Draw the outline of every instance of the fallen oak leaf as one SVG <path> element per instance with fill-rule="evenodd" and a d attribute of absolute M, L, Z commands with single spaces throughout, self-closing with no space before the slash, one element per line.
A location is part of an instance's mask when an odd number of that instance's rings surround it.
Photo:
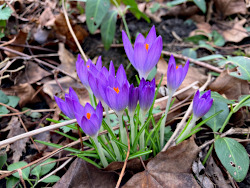
<path fill-rule="evenodd" d="M 190 139 L 170 148 L 164 152 L 160 152 L 157 156 L 148 163 L 145 171 L 139 173 L 134 176 L 123 186 L 124 188 L 141 187 L 166 187 L 164 188 L 190 187 L 196 188 L 200 187 L 191 173 L 191 168 L 193 162 L 197 156 L 199 149 L 195 143 L 193 137 Z"/>

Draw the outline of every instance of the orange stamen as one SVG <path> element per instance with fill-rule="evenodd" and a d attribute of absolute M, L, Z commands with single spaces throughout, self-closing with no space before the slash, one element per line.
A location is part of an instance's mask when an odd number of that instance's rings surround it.
<path fill-rule="evenodd" d="M 91 66 L 87 65 L 87 69 L 88 68 Z"/>
<path fill-rule="evenodd" d="M 176 66 L 176 70 L 180 67 Z"/>
<path fill-rule="evenodd" d="M 87 113 L 87 119 L 90 119 L 91 115 L 90 113 Z"/>
<path fill-rule="evenodd" d="M 148 53 L 149 46 L 150 45 L 146 43 L 145 45 L 144 45 Z"/>
<path fill-rule="evenodd" d="M 114 86 L 113 88 L 118 95 L 119 91 L 119 88 L 117 87 L 115 88 Z"/>

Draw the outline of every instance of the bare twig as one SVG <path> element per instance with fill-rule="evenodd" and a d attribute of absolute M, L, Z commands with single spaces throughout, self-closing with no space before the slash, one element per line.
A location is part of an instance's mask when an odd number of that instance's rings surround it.
<path fill-rule="evenodd" d="M 0 46 L 5 46 L 10 44 L 15 41 L 16 37 L 16 35 L 14 38 L 4 43 L 0 44 Z"/>
<path fill-rule="evenodd" d="M 130 152 L 130 142 L 128 130 L 128 127 L 126 126 L 127 137 L 128 143 L 128 148 L 126 158 L 121 172 L 118 180 L 116 186 L 116 188 L 119 188 L 122 178 L 123 178 L 127 163 Z"/>
<path fill-rule="evenodd" d="M 70 32 L 80 52 L 85 61 L 86 63 L 88 59 L 87 58 L 77 38 L 71 26 L 67 13 L 65 6 L 65 0 L 62 0 L 62 6 L 66 22 Z"/>
<path fill-rule="evenodd" d="M 224 70 L 222 70 L 216 67 L 206 63 L 199 61 L 196 60 L 189 57 L 174 53 L 166 51 L 162 51 L 162 54 L 169 56 L 172 54 L 175 58 L 177 58 L 182 59 L 186 61 L 189 60 L 189 61 L 198 65 L 206 68 L 216 72 L 220 73 Z"/>

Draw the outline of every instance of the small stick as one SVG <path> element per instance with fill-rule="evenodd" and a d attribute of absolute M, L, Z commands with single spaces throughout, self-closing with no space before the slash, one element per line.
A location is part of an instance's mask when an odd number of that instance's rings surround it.
<path fill-rule="evenodd" d="M 128 143 L 128 149 L 125 161 L 120 175 L 118 181 L 116 185 L 116 188 L 119 188 L 121 181 L 124 175 L 125 170 L 127 165 L 128 159 L 130 152 L 130 142 L 128 130 L 128 127 L 126 126 L 127 137 Z"/>
<path fill-rule="evenodd" d="M 186 61 L 189 60 L 191 62 L 203 67 L 207 68 L 216 72 L 220 73 L 224 70 L 222 70 L 212 65 L 208 64 L 204 62 L 199 61 L 186 56 L 183 56 L 183 55 L 170 52 L 166 51 L 164 51 L 163 49 L 162 54 L 169 56 L 172 54 L 175 58 L 182 59 Z"/>
<path fill-rule="evenodd" d="M 80 52 L 85 61 L 85 64 L 88 60 L 78 40 L 72 28 L 68 17 L 67 12 L 65 8 L 65 0 L 62 0 L 62 5 L 63 11 L 67 25 L 70 32 Z"/>
<path fill-rule="evenodd" d="M 29 132 L 26 127 L 22 119 L 20 114 L 18 115 L 17 115 L 20 122 L 21 123 L 23 128 L 24 128 L 25 132 L 28 133 Z M 9 109 L 15 112 L 19 113 L 19 111 L 3 103 L 0 103 L 0 105 L 4 106 Z M 32 137 L 30 135 L 30 139 L 40 154 L 40 152 L 41 152 L 38 147 L 36 143 L 34 141 Z"/>

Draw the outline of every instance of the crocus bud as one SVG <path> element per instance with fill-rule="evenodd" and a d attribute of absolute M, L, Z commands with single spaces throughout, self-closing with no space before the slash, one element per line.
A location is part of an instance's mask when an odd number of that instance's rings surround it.
<path fill-rule="evenodd" d="M 102 68 L 102 64 L 101 57 L 98 58 L 96 65 L 89 59 L 85 64 L 84 60 L 81 57 L 79 53 L 76 63 L 76 70 L 79 77 L 82 83 L 86 88 L 89 92 L 90 90 L 89 82 L 88 80 L 89 72 L 91 71 L 94 75 L 98 73 L 101 69 Z"/>
<path fill-rule="evenodd" d="M 147 83 L 143 77 L 142 79 L 139 86 L 139 102 L 141 110 L 142 110 L 146 113 L 150 108 L 153 102 L 155 93 L 155 79 L 154 79 L 150 82 L 149 80 Z"/>
<path fill-rule="evenodd" d="M 155 26 L 153 26 L 145 39 L 143 35 L 139 34 L 136 39 L 134 45 L 134 50 L 125 32 L 123 30 L 122 33 L 122 37 L 125 51 L 127 55 L 127 56 L 131 63 L 138 72 L 141 79 L 142 78 L 147 79 L 148 76 L 150 72 L 153 68 L 158 62 L 161 55 L 161 53 L 163 46 L 162 40 L 161 36 L 156 36 Z"/>
<path fill-rule="evenodd" d="M 61 99 L 55 96 L 54 97 L 55 100 L 57 104 L 63 113 L 70 118 L 73 119 L 75 118 L 73 105 L 73 101 L 75 101 L 79 102 L 79 100 L 77 96 L 77 95 L 74 90 L 70 87 L 69 90 L 69 94 L 66 93 L 65 96 L 65 101 L 64 101 Z"/>
<path fill-rule="evenodd" d="M 99 102 L 96 108 L 96 110 L 88 103 L 87 102 L 84 108 L 79 102 L 75 101 L 74 102 L 74 108 L 75 116 L 79 125 L 85 133 L 86 134 L 93 137 L 97 135 L 102 123 L 103 115 L 103 108 L 101 102 Z"/>
<path fill-rule="evenodd" d="M 129 114 L 134 114 L 134 112 L 136 108 L 139 98 L 139 90 L 136 86 L 136 89 L 133 84 L 131 84 L 129 90 L 129 95 L 128 110 Z"/>
<path fill-rule="evenodd" d="M 194 117 L 198 119 L 204 116 L 210 109 L 213 103 L 213 99 L 211 97 L 211 91 L 209 90 L 206 92 L 200 97 L 200 93 L 199 90 L 198 90 L 195 95 L 193 101 L 193 111 Z"/>
<path fill-rule="evenodd" d="M 180 64 L 180 66 L 176 66 L 176 63 L 173 55 L 171 55 L 169 61 L 167 73 L 167 85 L 170 92 L 174 93 L 179 87 L 183 81 L 187 74 L 189 65 L 189 61 L 188 60 L 183 68 Z"/>

